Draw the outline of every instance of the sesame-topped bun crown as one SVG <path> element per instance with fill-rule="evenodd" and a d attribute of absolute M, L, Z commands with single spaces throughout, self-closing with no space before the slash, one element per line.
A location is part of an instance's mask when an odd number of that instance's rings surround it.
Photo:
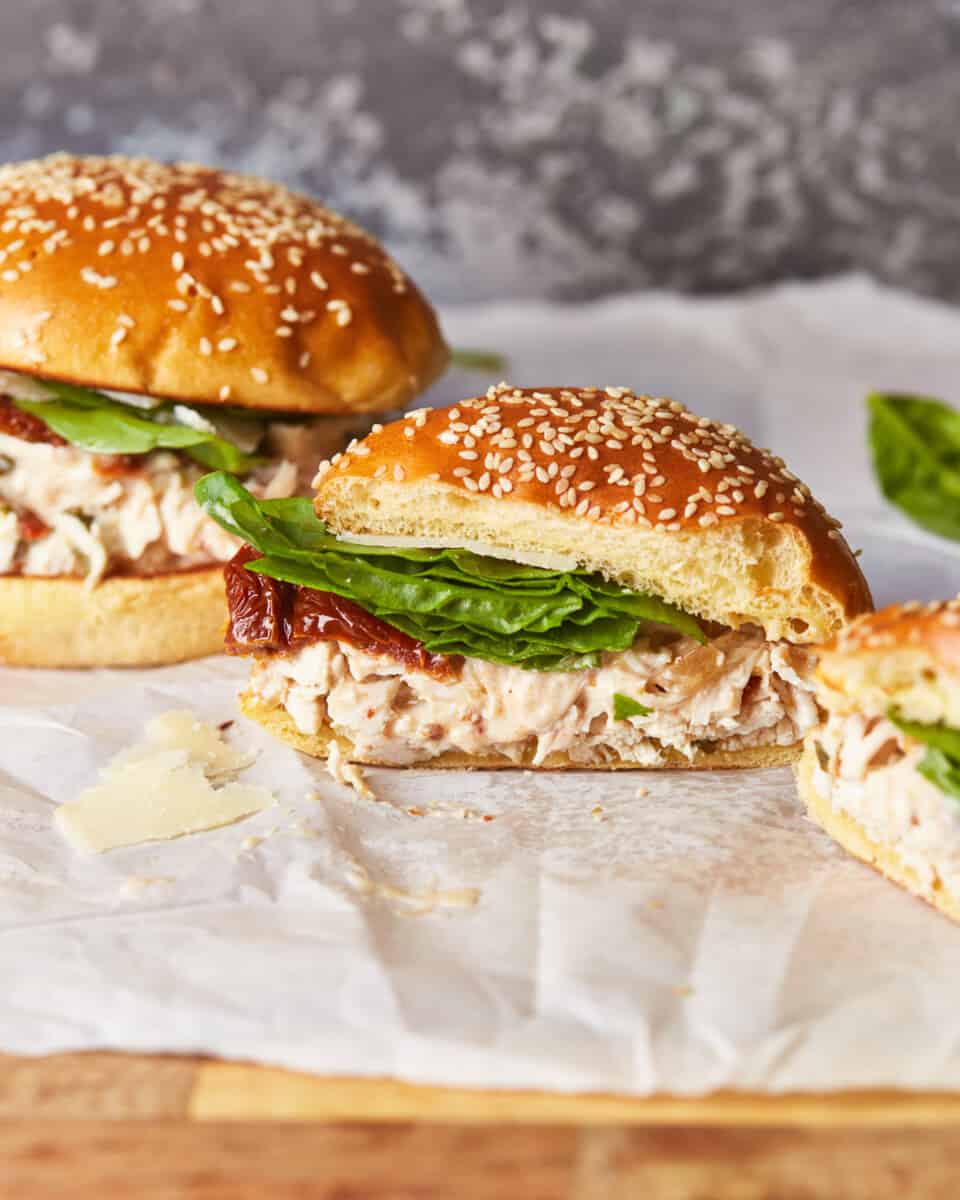
<path fill-rule="evenodd" d="M 926 604 L 916 602 L 894 605 L 858 619 L 822 652 L 817 677 L 826 703 L 837 712 L 859 711 L 880 716 L 893 706 L 910 720 L 933 723 L 942 721 L 960 728 L 960 598 Z"/>
<path fill-rule="evenodd" d="M 777 457 L 756 448 L 736 429 L 696 416 L 674 401 L 637 396 L 626 388 L 528 390 L 501 384 L 482 396 L 445 409 L 421 410 L 380 428 L 320 469 L 316 505 L 319 516 L 343 536 L 411 537 L 435 544 L 482 544 L 505 556 L 555 556 L 639 590 L 650 590 L 704 618 L 735 627 L 752 623 L 763 627 L 770 638 L 814 643 L 834 635 L 850 618 L 872 606 L 867 585 L 835 522 Z"/>
<path fill-rule="evenodd" d="M 308 198 L 258 179 L 197 166 L 118 158 L 57 157 L 0 167 L 0 367 L 85 385 L 207 403 L 225 403 L 263 409 L 320 413 L 385 410 L 403 405 L 435 378 L 446 362 L 446 350 L 432 309 L 381 246 L 361 229 Z"/>

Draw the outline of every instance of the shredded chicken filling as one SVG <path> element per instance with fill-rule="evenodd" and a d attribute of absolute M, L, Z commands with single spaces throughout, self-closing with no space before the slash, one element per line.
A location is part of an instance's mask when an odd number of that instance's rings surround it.
<path fill-rule="evenodd" d="M 905 865 L 914 870 L 923 884 L 930 888 L 941 877 L 953 888 L 960 886 L 960 805 L 916 770 L 925 753 L 925 747 L 907 737 L 885 717 L 834 714 L 814 737 L 815 759 L 812 784 L 819 796 L 856 821 L 875 844 L 895 849 Z"/>
<path fill-rule="evenodd" d="M 222 562 L 230 558 L 240 543 L 200 510 L 194 499 L 193 485 L 206 469 L 186 456 L 162 450 L 139 456 L 98 456 L 71 446 L 28 441 L 0 433 L 0 574 L 58 577 L 84 577 L 91 584 L 112 573 L 150 574 Z M 246 483 L 257 498 L 279 498 L 309 493 L 317 463 L 342 445 L 348 428 L 340 418 L 318 418 L 304 424 L 272 423 L 267 428 L 262 453 L 267 460 Z"/>
<path fill-rule="evenodd" d="M 584 671 L 543 673 L 467 658 L 457 679 L 441 679 L 410 669 L 386 655 L 372 655 L 339 641 L 319 641 L 295 653 L 256 661 L 251 687 L 258 698 L 284 707 L 302 733 L 315 734 L 326 722 L 353 742 L 360 759 L 402 765 L 454 750 L 474 755 L 499 754 L 513 761 L 541 765 L 560 754 L 585 764 L 625 759 L 654 767 L 663 761 L 666 747 L 691 758 L 698 748 L 721 750 L 793 745 L 820 719 L 809 678 L 810 653 L 785 642 L 769 643 L 757 629 L 724 633 L 703 645 L 686 638 L 660 635 L 640 640 L 630 651 L 607 654 L 601 666 Z M 615 720 L 614 694 L 628 695 L 650 710 L 649 715 Z"/>

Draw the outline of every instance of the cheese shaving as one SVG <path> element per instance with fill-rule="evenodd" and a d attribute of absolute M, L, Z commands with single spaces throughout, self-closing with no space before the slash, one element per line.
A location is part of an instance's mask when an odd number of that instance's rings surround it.
<path fill-rule="evenodd" d="M 407 549 L 458 549 L 468 551 L 476 555 L 515 562 L 548 570 L 569 572 L 578 570 L 579 563 L 575 557 L 553 552 L 508 549 L 484 542 L 465 540 L 461 538 L 444 538 L 439 536 L 421 537 L 394 535 L 371 535 L 347 532 L 338 535 L 338 540 L 359 545 L 369 545 Z"/>
<path fill-rule="evenodd" d="M 224 744 L 217 729 L 184 712 L 171 712 L 147 724 L 145 741 L 119 753 L 101 772 L 100 782 L 83 792 L 76 801 L 59 807 L 54 819 L 61 831 L 81 850 L 94 853 L 150 841 L 170 839 L 227 825 L 266 809 L 276 801 L 267 789 L 232 782 L 233 778 L 253 762 L 253 756 L 239 753 Z"/>

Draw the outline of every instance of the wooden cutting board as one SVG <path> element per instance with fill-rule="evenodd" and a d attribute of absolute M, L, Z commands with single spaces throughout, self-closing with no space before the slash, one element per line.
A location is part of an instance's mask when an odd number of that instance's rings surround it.
<path fill-rule="evenodd" d="M 400 1122 L 602 1124 L 769 1127 L 950 1128 L 960 1125 L 960 1093 L 876 1091 L 772 1095 L 727 1091 L 700 1098 L 655 1097 L 635 1098 L 612 1095 L 468 1090 L 412 1085 L 385 1079 L 321 1078 L 271 1068 L 196 1058 L 88 1053 L 34 1058 L 0 1056 L 0 1119 L 81 1118 L 228 1121 Z"/>
<path fill-rule="evenodd" d="M 898 1200 L 907 1195 L 952 1200 L 960 1193 L 956 1152 L 960 1114 L 960 1095 L 881 1092 L 770 1096 L 726 1093 L 695 1099 L 487 1092 L 410 1086 L 387 1080 L 319 1079 L 271 1069 L 205 1060 L 94 1053 L 27 1059 L 0 1056 L 0 1199 L 5 1200 L 104 1200 L 129 1196 L 150 1200 L 508 1200 L 781 1200 Z"/>

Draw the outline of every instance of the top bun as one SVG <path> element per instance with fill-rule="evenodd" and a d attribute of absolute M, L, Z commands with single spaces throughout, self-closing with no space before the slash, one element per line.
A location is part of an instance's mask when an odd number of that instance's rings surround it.
<path fill-rule="evenodd" d="M 0 367 L 89 386 L 211 404 L 219 402 L 259 409 L 316 413 L 383 411 L 404 405 L 438 376 L 448 357 L 432 308 L 377 242 L 358 227 L 306 197 L 258 179 L 197 166 L 120 158 L 57 157 L 0 167 Z"/>
<path fill-rule="evenodd" d="M 878 716 L 895 706 L 908 720 L 960 726 L 960 598 L 926 605 L 915 602 L 892 606 L 854 622 L 821 656 L 817 674 L 825 702 L 834 712 L 847 713 L 856 711 Z"/>
<path fill-rule="evenodd" d="M 527 390 L 500 384 L 481 397 L 439 410 L 420 410 L 374 432 L 320 469 L 316 509 L 333 530 L 344 535 L 412 536 L 442 544 L 482 543 L 495 552 L 521 557 L 554 554 L 636 590 L 650 590 L 698 616 L 733 627 L 760 625 L 769 638 L 814 643 L 833 636 L 849 619 L 872 606 L 866 583 L 835 522 L 777 457 L 756 448 L 741 433 L 692 414 L 677 402 L 635 395 L 626 388 Z"/>

